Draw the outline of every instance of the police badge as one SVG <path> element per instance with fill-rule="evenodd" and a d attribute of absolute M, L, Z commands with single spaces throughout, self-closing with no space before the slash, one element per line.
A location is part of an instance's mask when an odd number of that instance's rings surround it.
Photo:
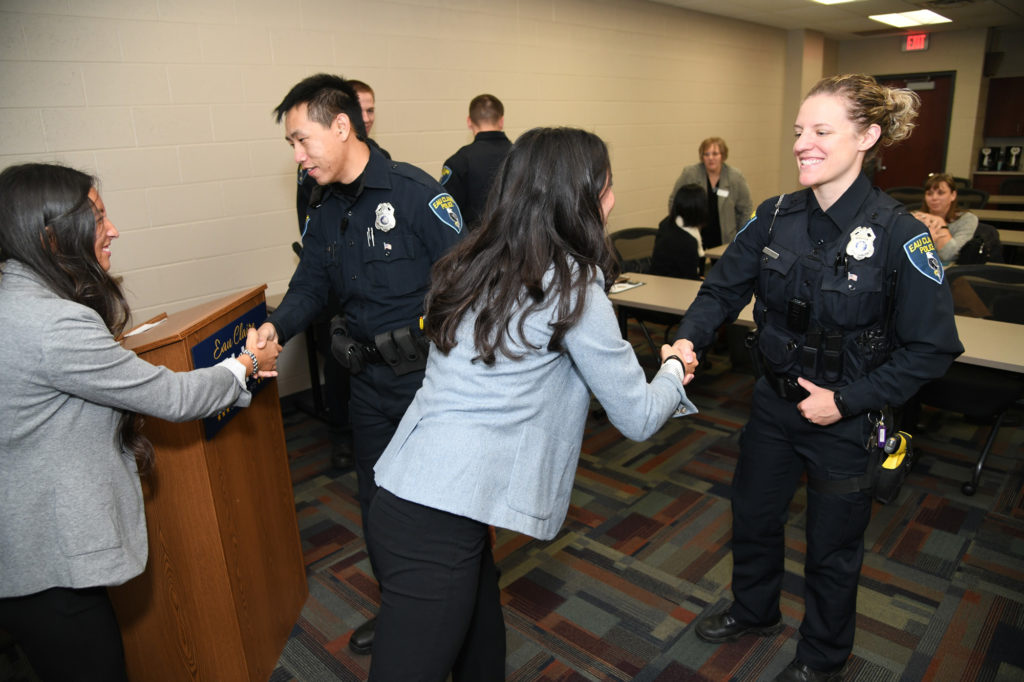
<path fill-rule="evenodd" d="M 396 225 L 394 214 L 394 207 L 389 202 L 383 202 L 377 205 L 376 212 L 375 227 L 379 230 L 386 233 L 393 229 Z"/>
<path fill-rule="evenodd" d="M 874 253 L 874 248 L 873 244 L 875 237 L 873 230 L 869 227 L 865 226 L 859 226 L 853 230 L 846 248 L 846 253 L 858 261 L 871 257 Z"/>

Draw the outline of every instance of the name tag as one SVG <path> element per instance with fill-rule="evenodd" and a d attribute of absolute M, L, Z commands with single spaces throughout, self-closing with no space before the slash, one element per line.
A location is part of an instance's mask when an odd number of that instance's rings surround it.
<path fill-rule="evenodd" d="M 718 197 L 725 198 L 729 196 L 729 190 L 724 188 L 716 188 L 716 192 Z"/>

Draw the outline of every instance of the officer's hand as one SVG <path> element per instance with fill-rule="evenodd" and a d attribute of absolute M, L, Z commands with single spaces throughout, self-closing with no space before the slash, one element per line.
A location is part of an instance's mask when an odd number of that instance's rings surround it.
<path fill-rule="evenodd" d="M 274 342 L 269 342 L 265 340 L 261 343 L 259 333 L 255 328 L 250 327 L 247 334 L 247 338 L 245 346 L 254 353 L 257 359 L 259 368 L 258 377 L 265 378 L 274 377 L 278 375 L 276 368 L 276 361 L 281 350 L 281 346 Z"/>
<path fill-rule="evenodd" d="M 278 339 L 278 334 L 276 329 L 273 324 L 269 322 L 266 322 L 258 328 L 258 334 L 257 348 L 263 349 L 269 341 L 277 345 Z"/>
<path fill-rule="evenodd" d="M 681 358 L 684 364 L 685 376 L 683 383 L 685 385 L 692 381 L 696 367 L 699 364 L 691 341 L 687 339 L 679 339 L 673 344 L 672 348 L 673 352 Z"/>
<path fill-rule="evenodd" d="M 800 386 L 809 392 L 809 396 L 797 404 L 797 409 L 806 420 L 817 425 L 826 426 L 834 423 L 840 420 L 842 416 L 835 403 L 833 391 L 818 386 L 805 378 L 801 377 L 797 379 Z"/>

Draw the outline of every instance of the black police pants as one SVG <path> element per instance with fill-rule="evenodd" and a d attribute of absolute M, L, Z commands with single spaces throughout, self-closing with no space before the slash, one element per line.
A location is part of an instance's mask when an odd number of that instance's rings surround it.
<path fill-rule="evenodd" d="M 389 366 L 382 364 L 369 364 L 358 374 L 352 376 L 349 410 L 353 433 L 353 445 L 363 532 L 374 574 L 376 569 L 370 538 L 368 523 L 370 505 L 377 490 L 373 468 L 393 436 L 402 417 L 422 383 L 424 372 L 420 371 L 397 377 Z"/>
<path fill-rule="evenodd" d="M 780 619 L 780 594 L 784 575 L 785 539 L 784 530 L 788 507 L 802 475 L 825 480 L 842 480 L 864 475 L 869 460 L 865 446 L 872 427 L 866 415 L 847 419 L 823 428 L 803 420 L 794 403 L 783 401 L 762 378 L 755 386 L 750 419 L 741 434 L 739 459 L 733 481 L 733 590 L 735 603 L 730 612 L 739 621 L 754 624 L 769 624 Z M 871 514 L 871 497 L 861 492 L 837 495 L 807 489 L 806 547 L 804 591 L 805 613 L 800 629 L 801 639 L 797 647 L 797 658 L 815 670 L 830 671 L 843 665 L 852 650 L 855 628 L 857 586 L 864 553 L 863 536 Z"/>
<path fill-rule="evenodd" d="M 410 502 L 381 489 L 374 499 L 370 512 L 371 540 L 381 586 L 381 608 L 375 634 L 369 680 L 376 682 L 442 682 L 450 672 L 453 682 L 499 682 L 504 679 L 506 637 L 496 570 L 487 525 L 468 518 Z"/>
<path fill-rule="evenodd" d="M 45 682 L 127 682 L 123 645 L 117 621 L 106 588 L 101 586 L 79 589 L 55 587 L 30 595 L 0 599 L 0 627 L 8 631 L 21 647 L 38 677 Z"/>

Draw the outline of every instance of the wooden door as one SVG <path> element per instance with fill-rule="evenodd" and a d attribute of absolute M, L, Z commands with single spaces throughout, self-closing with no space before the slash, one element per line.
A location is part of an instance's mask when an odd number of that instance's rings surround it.
<path fill-rule="evenodd" d="M 906 88 L 908 83 L 934 83 L 933 89 L 914 89 L 921 98 L 921 105 L 915 128 L 910 138 L 889 148 L 883 148 L 879 153 L 879 166 L 874 177 L 874 184 L 884 189 L 907 186 L 922 186 L 929 173 L 944 172 L 948 142 L 953 97 L 954 77 L 953 73 L 905 75 L 901 76 L 875 76 L 879 82 L 890 87 Z"/>

